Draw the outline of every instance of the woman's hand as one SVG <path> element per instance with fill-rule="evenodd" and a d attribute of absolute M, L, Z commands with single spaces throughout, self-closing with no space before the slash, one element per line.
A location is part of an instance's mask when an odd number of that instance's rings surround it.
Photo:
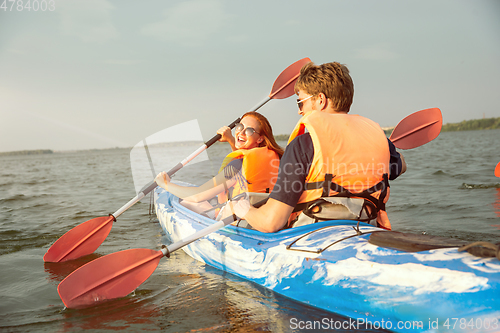
<path fill-rule="evenodd" d="M 217 130 L 217 134 L 221 134 L 221 138 L 218 140 L 221 142 L 230 142 L 231 139 L 235 140 L 234 139 L 231 130 L 228 126 L 224 126 Z"/>
<path fill-rule="evenodd" d="M 239 217 L 239 218 L 244 219 L 246 214 L 247 214 L 251 207 L 249 200 L 247 198 L 243 198 L 237 201 L 229 201 L 228 204 L 230 208 L 232 213 Z"/>
<path fill-rule="evenodd" d="M 157 184 L 159 186 L 163 188 L 168 191 L 168 184 L 170 183 L 171 179 L 167 173 L 165 172 L 161 172 L 156 176 L 155 181 Z"/>
<path fill-rule="evenodd" d="M 221 142 L 228 142 L 230 145 L 233 151 L 236 150 L 235 143 L 235 139 L 232 134 L 231 130 L 228 126 L 224 126 L 217 130 L 217 134 L 220 134 L 221 136 L 222 137 L 218 140 Z"/>

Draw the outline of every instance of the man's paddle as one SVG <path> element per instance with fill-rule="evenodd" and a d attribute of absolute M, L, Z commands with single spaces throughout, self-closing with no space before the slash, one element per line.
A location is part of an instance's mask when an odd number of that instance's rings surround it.
<path fill-rule="evenodd" d="M 232 217 L 225 221 L 220 221 L 194 234 L 187 238 L 165 247 L 160 252 L 148 249 L 131 249 L 118 252 L 101 257 L 82 266 L 66 277 L 58 286 L 58 292 L 63 302 L 68 308 L 89 306 L 96 302 L 116 298 L 125 297 L 137 288 L 153 273 L 162 257 L 167 256 L 171 253 L 196 240 L 220 229 L 233 221 Z M 416 121 L 416 128 L 421 126 L 421 118 L 410 115 L 401 121 L 395 129 L 405 141 L 416 147 L 434 139 L 433 135 L 425 134 L 430 131 L 435 132 L 435 125 L 426 126 L 416 132 L 407 122 Z M 433 111 L 423 110 L 415 114 L 425 114 L 429 113 L 435 118 L 433 123 L 439 123 L 442 114 Z M 406 132 L 400 131 L 400 126 L 406 128 Z M 429 115 L 424 118 L 432 122 Z M 431 139 L 422 139 L 427 137 Z"/>
<path fill-rule="evenodd" d="M 95 218 L 85 222 L 73 228 L 58 239 L 48 250 L 42 259 L 46 262 L 61 262 L 78 258 L 93 253 L 102 243 L 110 232 L 113 223 L 117 217 L 143 198 L 157 186 L 154 180 L 126 204 L 114 213 L 108 216 Z M 302 67 L 311 61 L 309 58 L 304 58 L 287 67 L 278 77 L 273 84 L 270 94 L 260 103 L 250 111 L 255 111 L 272 99 L 283 99 L 294 95 L 294 86 Z M 217 134 L 190 155 L 167 172 L 170 177 L 202 152 L 220 139 L 221 135 Z M 239 117 L 228 126 L 232 128 L 241 121 Z"/>
<path fill-rule="evenodd" d="M 89 306 L 97 302 L 126 296 L 142 284 L 154 271 L 163 255 L 169 257 L 171 253 L 194 241 L 207 235 L 233 222 L 233 217 L 229 217 L 197 232 L 189 237 L 156 251 L 148 249 L 129 249 L 104 256 L 82 266 L 66 277 L 58 286 L 58 292 L 65 306 L 69 308 Z"/>
<path fill-rule="evenodd" d="M 411 114 L 399 122 L 389 138 L 398 149 L 411 149 L 427 143 L 435 139 L 440 133 L 442 125 L 442 117 L 440 109 L 436 108 L 432 108 L 419 111 Z"/>

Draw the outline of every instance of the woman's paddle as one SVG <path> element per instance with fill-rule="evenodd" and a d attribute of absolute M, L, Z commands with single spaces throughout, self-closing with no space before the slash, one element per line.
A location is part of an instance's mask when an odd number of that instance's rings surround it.
<path fill-rule="evenodd" d="M 66 277 L 58 286 L 58 292 L 63 302 L 68 308 L 89 306 L 96 302 L 111 299 L 123 297 L 129 294 L 142 284 L 154 271 L 163 255 L 169 257 L 170 253 L 233 222 L 233 218 L 228 218 L 227 221 L 220 221 L 194 234 L 187 238 L 165 247 L 160 252 L 148 249 L 131 249 L 118 252 L 101 257 L 82 266 Z M 417 112 L 418 117 L 409 116 L 402 120 L 395 129 L 405 141 L 409 143 L 413 140 L 413 147 L 424 144 L 434 139 L 433 134 L 423 135 L 429 132 L 434 132 L 441 119 L 441 114 L 430 109 Z M 422 125 L 421 118 L 425 118 L 428 123 L 430 120 L 433 124 L 422 128 L 421 130 L 414 130 Z M 409 123 L 415 121 L 416 125 L 413 129 Z M 400 126 L 404 126 L 406 132 L 400 131 Z M 431 116 L 435 117 L 435 122 L 430 119 Z"/>
<path fill-rule="evenodd" d="M 389 138 L 398 149 L 411 149 L 427 143 L 435 139 L 440 133 L 442 125 L 442 117 L 440 109 L 436 108 L 432 108 L 413 113 L 399 122 Z"/>
<path fill-rule="evenodd" d="M 48 250 L 42 259 L 46 262 L 62 262 L 78 258 L 93 253 L 102 243 L 110 232 L 113 223 L 117 217 L 143 198 L 157 186 L 154 180 L 126 204 L 114 213 L 107 216 L 95 218 L 85 222 L 77 226 L 70 230 L 58 239 Z M 269 96 L 250 111 L 255 111 L 272 99 L 283 99 L 294 95 L 294 86 L 303 65 L 312 61 L 308 58 L 304 58 L 287 67 L 278 77 L 275 81 Z M 167 172 L 170 177 L 206 149 L 219 140 L 221 136 L 217 134 L 194 152 Z M 228 125 L 231 129 L 240 121 L 240 117 Z"/>

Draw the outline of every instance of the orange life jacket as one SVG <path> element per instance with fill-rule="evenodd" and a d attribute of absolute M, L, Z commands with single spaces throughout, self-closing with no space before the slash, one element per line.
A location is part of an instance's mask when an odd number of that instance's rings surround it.
<path fill-rule="evenodd" d="M 276 183 L 280 159 L 277 153 L 265 147 L 257 147 L 257 148 L 237 150 L 232 152 L 225 157 L 219 171 L 221 173 L 228 163 L 235 159 L 243 159 L 241 172 L 237 177 L 237 182 L 232 188 L 231 198 L 244 192 L 270 193 Z M 219 203 L 223 203 L 226 199 L 223 195 L 219 195 Z"/>
<path fill-rule="evenodd" d="M 300 198 L 296 209 L 304 209 L 307 205 L 322 197 L 335 196 L 358 198 L 365 198 L 365 203 L 371 205 L 372 213 L 370 219 L 377 216 L 378 225 L 390 230 L 391 226 L 385 211 L 385 205 L 389 196 L 389 187 L 388 180 L 390 153 L 387 138 L 378 124 L 369 119 L 358 115 L 340 114 L 331 114 L 319 111 L 313 111 L 302 117 L 296 126 L 289 139 L 289 143 L 296 137 L 304 133 L 306 128 L 311 136 L 314 147 L 314 156 L 306 180 L 305 189 Z"/>

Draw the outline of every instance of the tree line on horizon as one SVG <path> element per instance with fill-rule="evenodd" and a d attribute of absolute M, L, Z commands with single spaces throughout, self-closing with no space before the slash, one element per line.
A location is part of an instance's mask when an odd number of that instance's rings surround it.
<path fill-rule="evenodd" d="M 52 150 L 48 149 L 40 149 L 36 150 L 32 150 L 14 151 L 4 152 L 0 152 L 0 156 L 5 156 L 24 155 L 33 155 L 48 154 L 52 154 L 53 152 Z"/>
<path fill-rule="evenodd" d="M 459 123 L 450 123 L 443 125 L 441 132 L 457 131 L 480 130 L 500 129 L 500 117 L 496 118 L 488 118 L 469 120 L 465 120 Z"/>
<path fill-rule="evenodd" d="M 448 123 L 442 126 L 441 132 L 463 131 L 476 130 L 483 130 L 500 129 L 500 117 L 495 118 L 486 118 L 470 120 L 465 120 L 459 123 Z M 37 150 L 11 151 L 12 152 L 0 152 L 0 156 L 25 155 L 52 154 L 54 152 L 49 149 L 39 149 Z M 288 141 L 289 135 L 287 134 L 280 134 L 274 136 L 276 141 Z M 383 129 L 386 135 L 390 135 L 394 128 Z M 117 147 L 115 148 L 108 148 L 111 149 L 120 149 Z"/>

